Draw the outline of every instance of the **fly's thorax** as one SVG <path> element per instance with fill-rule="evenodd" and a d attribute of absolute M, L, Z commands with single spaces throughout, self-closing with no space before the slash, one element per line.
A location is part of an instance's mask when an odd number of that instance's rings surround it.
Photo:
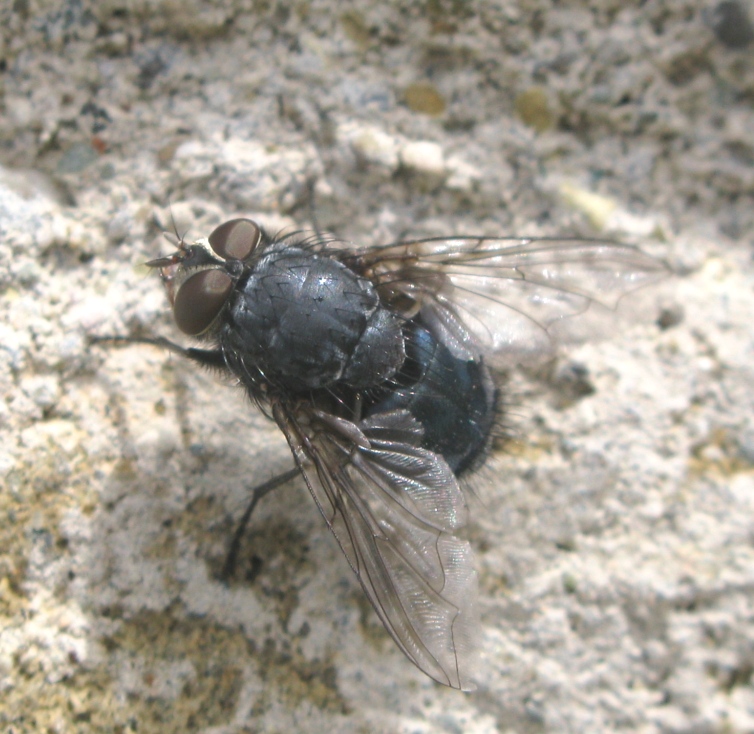
<path fill-rule="evenodd" d="M 332 256 L 317 253 L 308 248 L 279 242 L 274 244 L 242 275 L 230 296 L 227 317 L 220 326 L 221 343 L 243 375 L 253 368 L 262 372 L 267 379 L 289 390 L 301 391 L 332 387 L 340 383 L 357 389 L 377 386 L 399 369 L 405 356 L 400 318 L 384 307 L 373 284 Z"/>

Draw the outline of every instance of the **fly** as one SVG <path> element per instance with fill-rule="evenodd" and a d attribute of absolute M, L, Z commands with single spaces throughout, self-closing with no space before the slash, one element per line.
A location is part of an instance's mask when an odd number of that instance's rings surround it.
<path fill-rule="evenodd" d="M 363 249 L 296 234 L 273 238 L 251 219 L 232 219 L 191 245 L 181 240 L 174 254 L 147 263 L 161 272 L 179 330 L 204 342 L 207 348 L 183 348 L 165 339 L 139 340 L 163 346 L 207 367 L 219 368 L 237 379 L 254 402 L 281 428 L 293 454 L 295 469 L 257 488 L 240 528 L 261 496 L 299 472 L 382 623 L 404 654 L 433 680 L 456 689 L 473 690 L 475 642 L 479 624 L 476 607 L 477 579 L 471 547 L 460 535 L 467 522 L 467 504 L 458 480 L 485 461 L 499 407 L 499 395 L 491 367 L 518 363 L 549 348 L 548 328 L 556 321 L 585 312 L 593 301 L 614 307 L 624 294 L 666 275 L 665 264 L 631 246 L 599 240 L 458 237 L 417 240 Z"/>

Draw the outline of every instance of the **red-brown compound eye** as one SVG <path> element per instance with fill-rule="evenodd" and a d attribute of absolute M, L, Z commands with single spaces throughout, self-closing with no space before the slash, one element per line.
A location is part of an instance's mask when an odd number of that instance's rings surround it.
<path fill-rule="evenodd" d="M 219 226 L 210 234 L 208 240 L 215 253 L 225 259 L 245 260 L 252 252 L 258 244 L 261 237 L 261 231 L 259 227 L 254 221 L 247 219 L 233 219 Z"/>
<path fill-rule="evenodd" d="M 219 314 L 232 288 L 232 281 L 229 275 L 222 270 L 214 269 L 201 271 L 189 277 L 181 286 L 177 293 L 173 307 L 175 321 L 177 325 L 186 335 L 199 335 L 207 329 Z"/>

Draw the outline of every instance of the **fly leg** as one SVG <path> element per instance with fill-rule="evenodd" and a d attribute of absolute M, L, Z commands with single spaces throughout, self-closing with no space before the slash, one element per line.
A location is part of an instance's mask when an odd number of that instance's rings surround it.
<path fill-rule="evenodd" d="M 89 344 L 145 344 L 168 350 L 207 367 L 213 368 L 228 369 L 221 349 L 210 350 L 191 348 L 185 348 L 163 337 L 148 338 L 144 337 L 112 336 L 94 336 L 89 338 Z"/>
<path fill-rule="evenodd" d="M 193 348 L 185 348 L 163 337 L 154 338 L 118 336 L 96 337 L 89 338 L 90 344 L 144 344 L 163 348 L 207 367 L 226 370 L 227 366 L 221 349 L 209 350 Z M 231 577 L 235 568 L 242 539 L 254 509 L 259 500 L 273 490 L 299 475 L 300 471 L 297 467 L 274 477 L 253 489 L 251 499 L 234 532 L 222 572 L 221 578 L 226 581 Z"/>
<path fill-rule="evenodd" d="M 250 518 L 258 501 L 267 494 L 295 477 L 300 473 L 297 467 L 272 478 L 266 482 L 252 489 L 252 498 L 238 524 L 233 536 L 222 572 L 221 577 L 225 582 L 232 576 L 236 563 L 241 542 Z"/>

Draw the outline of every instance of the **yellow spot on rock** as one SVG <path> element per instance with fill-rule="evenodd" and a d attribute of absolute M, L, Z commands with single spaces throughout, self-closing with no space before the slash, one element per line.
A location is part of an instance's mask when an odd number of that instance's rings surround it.
<path fill-rule="evenodd" d="M 609 218 L 616 208 L 616 202 L 609 198 L 575 186 L 569 183 L 562 183 L 559 190 L 562 197 L 567 204 L 584 213 L 597 231 L 604 229 Z"/>
<path fill-rule="evenodd" d="M 418 82 L 410 85 L 404 90 L 404 99 L 406 104 L 412 111 L 433 116 L 439 116 L 446 110 L 446 102 L 442 94 L 437 90 L 435 86 L 427 82 Z"/>
<path fill-rule="evenodd" d="M 517 114 L 524 123 L 539 133 L 543 132 L 551 128 L 554 123 L 554 118 L 549 106 L 546 91 L 540 87 L 532 87 L 518 94 L 515 101 L 515 109 Z"/>

